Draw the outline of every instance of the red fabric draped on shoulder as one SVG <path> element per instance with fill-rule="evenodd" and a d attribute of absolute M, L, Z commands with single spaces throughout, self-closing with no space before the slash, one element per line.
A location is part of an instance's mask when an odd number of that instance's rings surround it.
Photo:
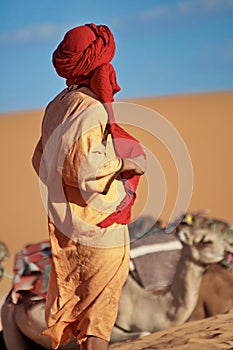
<path fill-rule="evenodd" d="M 66 79 L 67 85 L 80 84 L 87 86 L 96 94 L 107 110 L 109 118 L 109 130 L 112 134 L 116 155 L 122 158 L 131 158 L 142 155 L 146 158 L 145 154 L 138 141 L 115 122 L 114 114 L 112 108 L 111 103 L 114 99 L 114 94 L 121 90 L 117 83 L 115 70 L 110 63 L 114 56 L 116 47 L 113 35 L 108 27 L 104 25 L 96 25 L 92 23 L 74 28 L 67 32 L 63 40 L 56 49 L 53 54 L 53 63 L 58 75 Z M 139 180 L 139 176 L 129 177 L 126 172 L 122 177 L 126 193 L 125 199 L 120 204 L 116 212 L 109 215 L 103 222 L 98 225 L 102 227 L 107 227 L 116 222 L 122 224 L 126 224 L 130 222 L 131 208 L 134 202 L 136 195 L 136 191 Z"/>

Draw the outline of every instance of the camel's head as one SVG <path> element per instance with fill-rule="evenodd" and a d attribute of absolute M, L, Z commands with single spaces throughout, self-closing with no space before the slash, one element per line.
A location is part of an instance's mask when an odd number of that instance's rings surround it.
<path fill-rule="evenodd" d="M 178 236 L 184 247 L 185 252 L 190 254 L 190 259 L 201 264 L 208 265 L 206 264 L 216 263 L 221 261 L 225 258 L 227 250 L 227 245 L 229 245 L 224 237 L 221 230 L 213 232 L 211 230 L 203 228 L 205 229 L 187 229 L 189 230 L 183 229 L 178 232 Z"/>
<path fill-rule="evenodd" d="M 223 220 L 217 219 L 212 217 L 208 217 L 201 215 L 197 214 L 187 213 L 184 217 L 180 225 L 181 228 L 192 228 L 196 230 L 197 229 L 208 229 L 214 232 L 217 231 L 225 232 L 229 227 L 229 223 Z"/>
<path fill-rule="evenodd" d="M 5 260 L 7 260 L 7 259 L 10 255 L 8 248 L 7 248 L 6 244 L 1 241 L 0 242 L 0 263 Z"/>
<path fill-rule="evenodd" d="M 227 252 L 233 254 L 233 226 L 230 226 L 223 234 L 223 239 L 225 243 L 226 248 L 225 248 Z"/>

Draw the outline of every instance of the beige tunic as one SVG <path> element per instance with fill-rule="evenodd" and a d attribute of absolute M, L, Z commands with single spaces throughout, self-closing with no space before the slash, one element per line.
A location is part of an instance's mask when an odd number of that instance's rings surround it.
<path fill-rule="evenodd" d="M 53 261 L 46 303 L 46 317 L 48 324 L 48 328 L 44 333 L 52 338 L 54 348 L 69 341 L 72 334 L 77 336 L 78 343 L 85 340 L 87 335 L 93 335 L 108 340 L 116 317 L 118 301 L 122 286 L 127 278 L 129 259 L 129 246 L 127 226 L 114 224 L 106 229 L 101 228 L 96 225 L 114 211 L 125 195 L 123 184 L 116 178 L 122 166 L 121 158 L 116 158 L 110 135 L 106 138 L 106 125 L 108 116 L 103 106 L 87 88 L 63 90 L 47 107 L 45 113 L 42 125 L 42 135 L 35 150 L 33 158 L 33 165 L 41 180 L 41 191 L 44 204 L 48 211 L 49 221 L 49 229 Z"/>

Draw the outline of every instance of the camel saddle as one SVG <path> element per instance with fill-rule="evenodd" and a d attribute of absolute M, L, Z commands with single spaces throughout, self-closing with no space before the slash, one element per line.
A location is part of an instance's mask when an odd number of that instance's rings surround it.
<path fill-rule="evenodd" d="M 30 299 L 32 301 L 41 300 L 46 297 L 51 264 L 51 249 L 50 242 L 47 240 L 41 242 L 29 244 L 16 254 L 14 266 L 14 272 L 13 283 L 10 298 L 11 296 L 11 301 L 15 304 L 17 304 L 18 300 L 26 298 Z"/>
<path fill-rule="evenodd" d="M 176 236 L 171 233 L 156 233 L 158 234 L 149 235 L 131 243 L 130 264 L 130 273 L 137 282 L 146 290 L 161 290 L 167 287 L 172 283 L 175 273 L 178 261 L 179 261 L 181 252 L 182 245 Z"/>

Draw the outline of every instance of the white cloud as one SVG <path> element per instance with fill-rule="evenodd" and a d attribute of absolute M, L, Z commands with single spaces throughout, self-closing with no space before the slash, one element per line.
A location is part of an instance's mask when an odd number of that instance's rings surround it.
<path fill-rule="evenodd" d="M 155 6 L 141 13 L 139 16 L 142 21 L 151 21 L 175 17 L 183 17 L 188 16 L 194 14 L 206 14 L 217 13 L 223 11 L 228 11 L 233 10 L 233 0 L 182 0 L 169 5 L 165 5 Z"/>
<path fill-rule="evenodd" d="M 173 20 L 180 21 L 191 16 L 197 16 L 200 14 L 209 15 L 224 12 L 228 13 L 233 11 L 233 0 L 178 0 L 172 4 L 158 5 L 153 7 L 139 13 L 130 14 L 120 18 L 113 18 L 109 20 L 111 27 L 117 30 L 127 32 L 135 30 L 135 26 L 141 28 L 141 27 L 146 28 L 147 24 L 154 24 L 159 28 L 166 28 L 168 23 Z M 60 25 L 51 23 L 42 23 L 16 29 L 11 31 L 0 32 L 0 46 L 13 45 L 24 45 L 36 42 L 43 42 L 51 40 L 57 40 L 61 38 L 68 29 L 72 27 L 72 25 L 67 26 L 63 24 Z"/>
<path fill-rule="evenodd" d="M 203 9 L 204 9 L 207 11 L 211 11 L 228 10 L 233 9 L 233 1 L 231 0 L 202 0 L 204 1 L 199 0 L 200 5 L 203 5 Z"/>
<path fill-rule="evenodd" d="M 160 6 L 156 6 L 145 11 L 141 12 L 141 13 L 139 16 L 142 21 L 148 21 L 157 19 L 166 17 L 170 15 L 171 13 L 171 6 L 166 5 L 162 5 Z"/>
<path fill-rule="evenodd" d="M 57 25 L 46 23 L 40 23 L 42 24 L 37 24 L 26 27 L 22 27 L 11 31 L 1 32 L 0 35 L 0 45 L 25 44 L 41 41 L 47 41 L 56 38 L 67 29 L 64 25 Z"/>

